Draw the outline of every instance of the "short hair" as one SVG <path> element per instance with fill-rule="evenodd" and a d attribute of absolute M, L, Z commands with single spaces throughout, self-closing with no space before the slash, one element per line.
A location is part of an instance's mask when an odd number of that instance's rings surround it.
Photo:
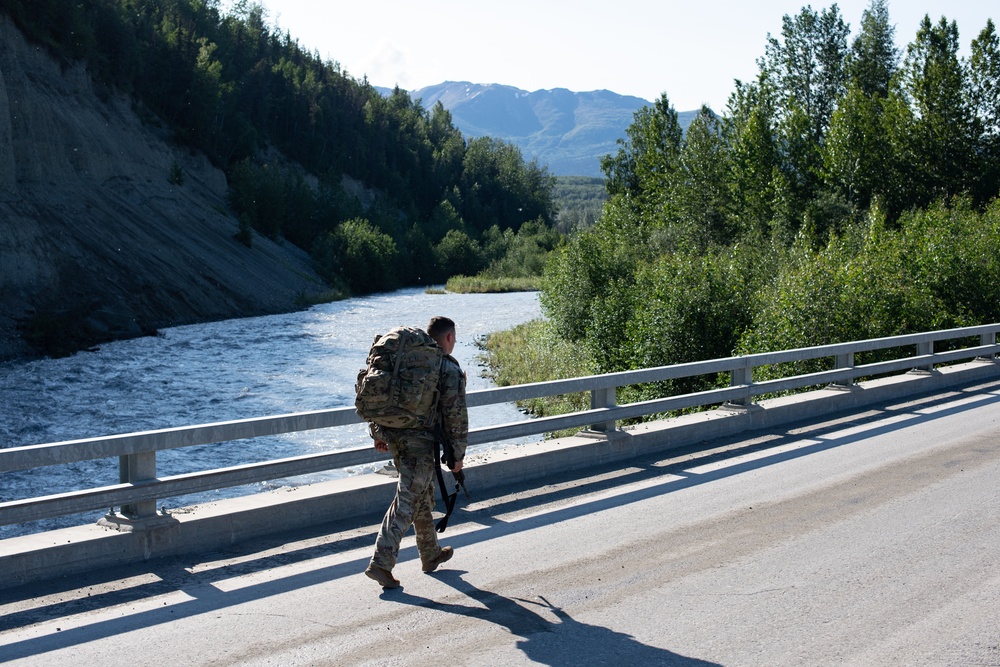
<path fill-rule="evenodd" d="M 436 340 L 455 330 L 456 326 L 454 321 L 447 317 L 441 316 L 436 316 L 431 318 L 426 331 L 428 335 Z"/>

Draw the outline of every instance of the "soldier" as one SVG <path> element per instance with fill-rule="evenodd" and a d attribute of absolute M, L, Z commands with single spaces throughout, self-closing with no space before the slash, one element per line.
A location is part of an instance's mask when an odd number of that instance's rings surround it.
<path fill-rule="evenodd" d="M 397 561 L 402 537 L 413 524 L 423 572 L 430 573 L 454 554 L 453 547 L 439 547 L 432 517 L 436 450 L 438 442 L 433 429 L 439 426 L 453 447 L 455 461 L 451 471 L 456 474 L 462 470 L 468 435 L 468 423 L 465 376 L 458 362 L 451 356 L 456 342 L 455 322 L 445 317 L 433 317 L 425 331 L 445 353 L 438 384 L 439 397 L 435 422 L 430 430 L 389 428 L 372 423 L 371 433 L 376 451 L 391 452 L 399 476 L 395 498 L 389 506 L 376 541 L 375 551 L 365 574 L 386 588 L 396 588 L 400 583 L 391 573 Z"/>

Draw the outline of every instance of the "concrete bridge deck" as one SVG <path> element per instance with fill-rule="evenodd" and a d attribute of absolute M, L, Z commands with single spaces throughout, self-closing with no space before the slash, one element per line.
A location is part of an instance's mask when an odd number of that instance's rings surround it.
<path fill-rule="evenodd" d="M 1000 383 L 993 382 L 940 395 L 879 406 L 865 412 L 771 431 L 703 447 L 509 489 L 502 495 L 468 501 L 443 537 L 458 552 L 438 574 L 423 575 L 409 536 L 396 571 L 403 588 L 385 592 L 363 575 L 382 508 L 375 508 L 363 527 L 333 526 L 253 542 L 226 552 L 174 558 L 0 591 L 0 661 L 13 665 L 521 665 L 1000 665 Z"/>

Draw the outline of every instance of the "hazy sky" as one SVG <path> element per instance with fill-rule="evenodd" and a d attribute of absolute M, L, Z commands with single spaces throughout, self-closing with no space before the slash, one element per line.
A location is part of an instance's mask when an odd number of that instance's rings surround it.
<path fill-rule="evenodd" d="M 530 91 L 563 87 L 578 92 L 606 89 L 652 101 L 665 91 L 678 111 L 697 109 L 703 102 L 721 112 L 733 88 L 733 79 L 752 80 L 756 73 L 755 60 L 763 54 L 768 33 L 780 35 L 782 15 L 796 14 L 808 3 L 818 11 L 832 4 L 786 0 L 709 1 L 623 0 L 508 0 L 501 2 L 442 0 L 261 0 L 269 12 L 269 23 L 289 32 L 305 48 L 340 63 L 342 69 L 359 80 L 366 75 L 373 85 L 413 90 L 445 81 L 505 84 Z M 991 17 L 997 23 L 999 14 L 995 0 L 911 0 L 888 3 L 900 49 L 912 40 L 925 13 L 935 22 L 943 16 L 958 23 L 963 55 Z M 837 4 L 854 37 L 870 0 L 845 0 Z"/>

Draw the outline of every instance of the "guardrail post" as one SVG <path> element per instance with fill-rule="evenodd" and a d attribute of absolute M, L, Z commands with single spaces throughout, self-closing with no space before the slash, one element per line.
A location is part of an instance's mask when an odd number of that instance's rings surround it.
<path fill-rule="evenodd" d="M 855 364 L 854 355 L 853 351 L 843 354 L 835 355 L 835 369 L 839 369 L 854 368 Z M 839 389 L 852 389 L 855 385 L 854 376 L 844 379 L 832 384 L 830 388 Z"/>
<path fill-rule="evenodd" d="M 980 335 L 980 346 L 995 345 L 996 343 L 996 332 L 991 332 Z M 991 354 L 989 355 L 984 355 L 977 358 L 979 359 L 991 361 L 996 359 L 996 354 Z"/>
<path fill-rule="evenodd" d="M 752 384 L 752 368 L 749 364 L 730 371 L 730 387 L 748 386 Z M 742 398 L 727 401 L 725 405 L 730 407 L 741 408 L 749 407 L 749 390 L 746 396 Z"/>
<path fill-rule="evenodd" d="M 917 343 L 917 356 L 922 356 L 934 354 L 934 341 L 926 341 L 924 342 Z M 924 372 L 928 373 L 933 372 L 933 363 L 915 368 L 914 370 L 918 372 Z"/>
<path fill-rule="evenodd" d="M 120 474 L 120 483 L 134 483 L 156 479 L 156 450 L 119 456 Z M 121 514 L 131 521 L 148 519 L 156 516 L 156 499 L 121 506 Z"/>
<path fill-rule="evenodd" d="M 608 408 L 612 408 L 616 406 L 616 387 L 610 387 L 606 388 L 597 388 L 591 390 L 591 409 Z M 612 420 L 591 425 L 589 430 L 606 433 L 610 433 L 616 430 L 616 420 Z"/>

